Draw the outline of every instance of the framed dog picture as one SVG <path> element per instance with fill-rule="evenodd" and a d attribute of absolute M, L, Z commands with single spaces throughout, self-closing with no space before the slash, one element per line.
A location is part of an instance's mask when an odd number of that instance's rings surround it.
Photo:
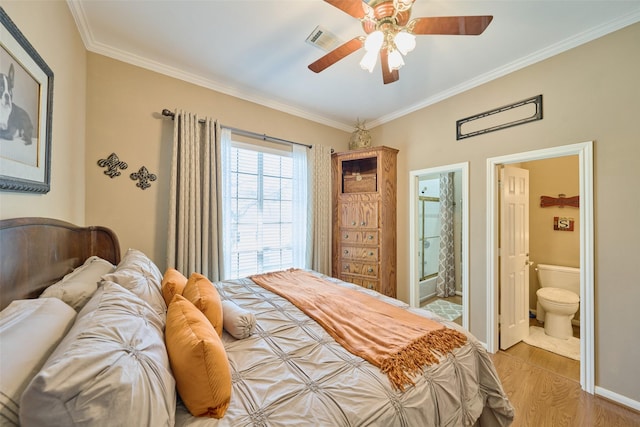
<path fill-rule="evenodd" d="M 50 189 L 50 170 L 53 87 L 53 73 L 44 61 L 11 20 L 2 8 L 0 8 L 0 185 L 0 191 L 47 193 Z"/>

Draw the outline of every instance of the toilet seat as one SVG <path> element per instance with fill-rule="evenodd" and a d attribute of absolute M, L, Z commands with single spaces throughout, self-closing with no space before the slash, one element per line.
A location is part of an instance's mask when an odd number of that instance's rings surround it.
<path fill-rule="evenodd" d="M 579 303 L 580 297 L 576 294 L 568 290 L 559 288 L 548 287 L 544 287 L 537 290 L 536 295 L 537 293 L 538 298 L 542 298 L 554 303 L 559 304 L 574 304 Z"/>

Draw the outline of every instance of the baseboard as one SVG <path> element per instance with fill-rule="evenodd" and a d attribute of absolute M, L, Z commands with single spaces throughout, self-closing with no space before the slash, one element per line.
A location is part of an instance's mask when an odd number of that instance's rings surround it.
<path fill-rule="evenodd" d="M 424 296 L 424 297 L 419 298 L 420 307 L 421 306 L 422 306 L 424 302 L 436 296 L 436 294 L 435 292 L 430 294 Z"/>
<path fill-rule="evenodd" d="M 627 397 L 595 385 L 595 394 L 609 400 L 634 410 L 640 412 L 640 402 L 634 400 Z"/>
<path fill-rule="evenodd" d="M 438 294 L 436 293 L 435 292 L 420 298 L 420 304 L 421 306 L 423 302 L 436 296 Z M 462 292 L 460 291 L 456 291 L 456 296 L 462 296 Z"/>

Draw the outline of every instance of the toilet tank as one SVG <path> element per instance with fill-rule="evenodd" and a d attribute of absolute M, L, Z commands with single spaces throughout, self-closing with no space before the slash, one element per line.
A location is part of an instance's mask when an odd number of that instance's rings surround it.
<path fill-rule="evenodd" d="M 580 268 L 543 264 L 538 264 L 536 268 L 540 287 L 551 287 L 569 290 L 580 296 Z"/>

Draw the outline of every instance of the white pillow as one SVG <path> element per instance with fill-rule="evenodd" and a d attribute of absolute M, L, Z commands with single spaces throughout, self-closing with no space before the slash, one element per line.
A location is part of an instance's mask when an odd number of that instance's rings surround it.
<path fill-rule="evenodd" d="M 253 333 L 256 322 L 256 316 L 251 312 L 242 308 L 233 302 L 228 300 L 222 300 L 223 316 L 223 328 L 236 339 L 243 339 L 248 337 Z"/>
<path fill-rule="evenodd" d="M 174 426 L 176 400 L 175 381 L 172 375 L 164 342 L 163 319 L 133 293 L 112 282 L 104 282 L 78 316 L 73 327 L 23 393 L 20 406 L 20 421 L 22 426 L 69 426 L 73 425 L 100 426 Z"/>
<path fill-rule="evenodd" d="M 16 300 L 0 312 L 0 426 L 6 423 L 19 425 L 18 417 L 20 397 L 28 384 L 37 373 L 72 325 L 77 313 L 68 305 L 56 298 L 42 298 L 40 299 Z"/>
<path fill-rule="evenodd" d="M 67 303 L 77 311 L 80 311 L 96 290 L 103 274 L 114 272 L 115 266 L 109 262 L 96 256 L 92 256 L 86 260 L 84 264 L 78 267 L 68 274 L 64 276 L 62 280 L 48 287 L 40 296 L 42 298 L 49 298 L 53 297 L 58 298 Z"/>
<path fill-rule="evenodd" d="M 161 289 L 162 275 L 158 268 L 145 254 L 138 250 L 134 249 L 129 249 L 118 265 L 113 273 L 107 274 L 103 276 L 103 280 L 114 282 L 129 290 L 146 302 L 159 314 L 166 318 L 166 304 L 162 295 Z"/>

